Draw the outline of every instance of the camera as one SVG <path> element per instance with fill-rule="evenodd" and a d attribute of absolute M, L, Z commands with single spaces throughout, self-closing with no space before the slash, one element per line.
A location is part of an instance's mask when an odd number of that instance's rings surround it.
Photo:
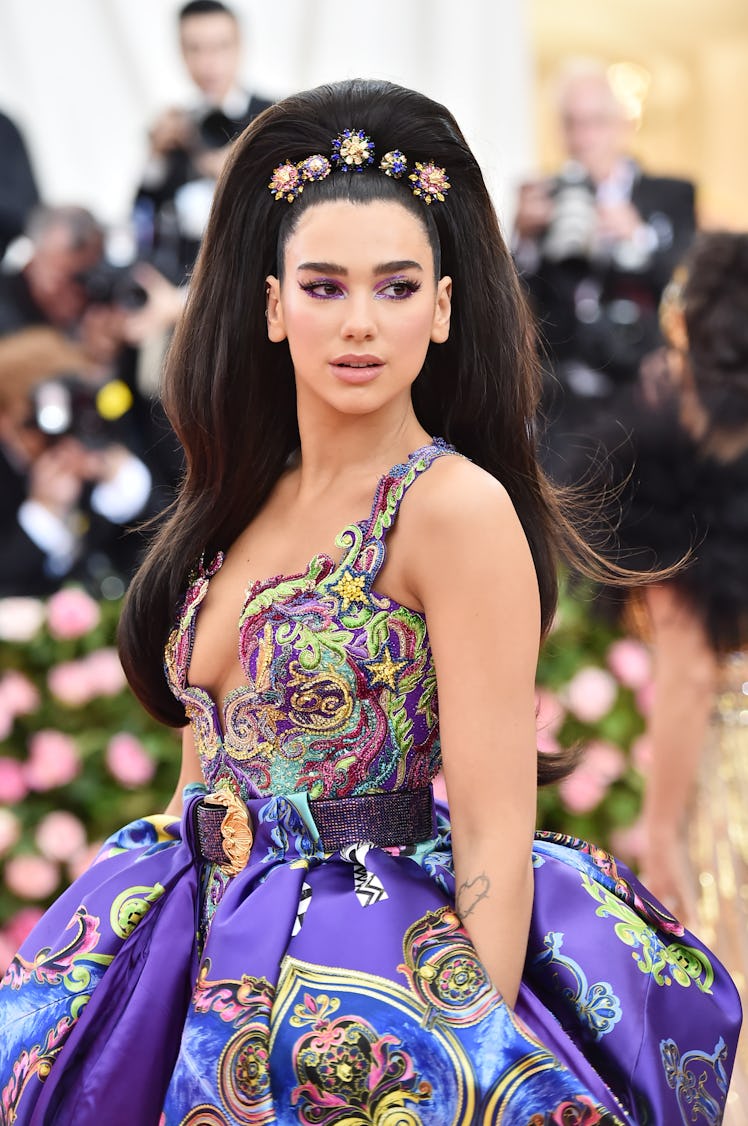
<path fill-rule="evenodd" d="M 101 449 L 117 441 L 117 422 L 133 405 L 132 393 L 122 380 L 112 380 L 102 385 L 93 385 L 75 375 L 65 374 L 39 383 L 32 391 L 29 416 L 25 425 L 38 431 L 51 443 L 67 436 L 74 437 L 89 449 Z"/>
<path fill-rule="evenodd" d="M 596 220 L 596 199 L 592 184 L 584 168 L 575 162 L 568 162 L 559 178 L 553 192 L 554 209 L 552 219 L 547 229 L 543 242 L 543 255 L 548 260 L 556 263 L 574 259 L 587 261 L 593 257 L 595 244 Z"/>
<path fill-rule="evenodd" d="M 144 288 L 139 284 L 134 276 L 132 266 L 116 266 L 104 261 L 77 275 L 76 279 L 83 289 L 89 304 L 114 305 L 128 309 L 136 309 L 146 304 L 148 297 Z"/>

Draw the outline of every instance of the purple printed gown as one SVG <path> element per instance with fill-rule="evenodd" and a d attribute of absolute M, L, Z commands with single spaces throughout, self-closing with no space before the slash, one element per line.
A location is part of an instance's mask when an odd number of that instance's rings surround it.
<path fill-rule="evenodd" d="M 234 876 L 201 858 L 191 814 L 207 787 L 187 787 L 183 817 L 153 816 L 127 825 L 108 841 L 96 861 L 46 913 L 8 969 L 0 989 L 0 1116 L 3 1126 L 218 1126 L 279 1123 L 285 1126 L 469 1126 L 591 1126 L 595 1123 L 715 1126 L 721 1119 L 741 1018 L 734 985 L 715 957 L 649 898 L 644 888 L 614 858 L 578 840 L 538 833 L 534 847 L 535 901 L 521 993 L 513 1010 L 494 989 L 454 909 L 454 879 L 448 815 L 440 808 L 431 840 L 385 849 L 365 843 L 323 853 L 307 801 L 426 787 L 440 767 L 436 680 L 424 617 L 375 590 L 386 538 L 406 489 L 437 458 L 455 451 L 439 440 L 392 469 L 379 483 L 370 518 L 341 532 L 342 561 L 318 554 L 304 573 L 251 586 L 239 625 L 239 655 L 247 681 L 219 706 L 203 689 L 186 684 L 198 608 L 222 557 L 198 569 L 167 647 L 166 673 L 193 726 L 208 790 L 231 794 L 248 810 L 255 836 L 245 866 Z"/>

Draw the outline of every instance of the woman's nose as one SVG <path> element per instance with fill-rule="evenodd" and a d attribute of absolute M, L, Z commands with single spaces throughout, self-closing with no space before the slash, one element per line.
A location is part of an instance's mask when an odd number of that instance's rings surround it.
<path fill-rule="evenodd" d="M 376 335 L 376 322 L 372 299 L 369 295 L 351 296 L 345 303 L 345 316 L 341 328 L 341 333 L 345 338 L 358 340 L 369 339 Z"/>

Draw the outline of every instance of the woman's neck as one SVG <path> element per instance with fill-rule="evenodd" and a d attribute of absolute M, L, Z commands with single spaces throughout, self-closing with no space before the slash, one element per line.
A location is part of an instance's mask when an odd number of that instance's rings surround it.
<path fill-rule="evenodd" d="M 374 473 L 378 475 L 415 450 L 431 441 L 431 435 L 420 425 L 409 398 L 406 404 L 393 404 L 393 408 L 351 416 L 300 407 L 298 414 L 300 449 L 298 461 L 301 489 L 311 491 L 343 475 L 369 477 Z"/>

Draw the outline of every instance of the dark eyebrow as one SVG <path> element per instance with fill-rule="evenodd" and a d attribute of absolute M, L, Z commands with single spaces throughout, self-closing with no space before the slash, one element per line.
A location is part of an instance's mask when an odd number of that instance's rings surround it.
<path fill-rule="evenodd" d="M 373 271 L 377 276 L 400 272 L 407 269 L 423 270 L 421 264 L 414 260 L 397 260 L 383 263 L 376 265 Z M 310 270 L 318 273 L 342 276 L 348 276 L 348 269 L 332 262 L 305 262 L 299 265 L 298 270 Z"/>

